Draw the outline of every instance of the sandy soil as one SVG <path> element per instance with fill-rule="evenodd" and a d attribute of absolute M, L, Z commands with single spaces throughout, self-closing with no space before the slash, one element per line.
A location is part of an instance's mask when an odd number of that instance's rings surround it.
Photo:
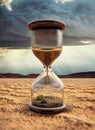
<path fill-rule="evenodd" d="M 65 101 L 66 107 L 64 111 L 60 113 L 56 114 L 38 114 L 33 112 L 29 110 L 29 106 L 28 106 L 30 99 L 30 87 L 33 80 L 34 79 L 29 78 L 25 78 L 19 79 L 21 78 L 16 79 L 10 78 L 1 78 L 0 81 L 0 130 L 95 130 L 95 79 L 87 79 L 76 78 L 74 79 L 70 78 L 66 79 L 67 78 L 62 79 L 65 85 Z"/>

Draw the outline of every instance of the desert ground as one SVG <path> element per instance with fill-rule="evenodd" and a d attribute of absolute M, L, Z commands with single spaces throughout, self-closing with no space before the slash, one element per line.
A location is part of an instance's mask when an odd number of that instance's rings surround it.
<path fill-rule="evenodd" d="M 32 78 L 0 78 L 0 130 L 95 130 L 95 78 L 61 78 L 61 79 L 64 83 L 65 86 L 64 90 L 65 96 L 64 95 L 65 99 L 66 108 L 61 113 L 53 114 L 40 114 L 33 112 L 29 109 L 30 95 L 30 86 L 34 79 Z"/>

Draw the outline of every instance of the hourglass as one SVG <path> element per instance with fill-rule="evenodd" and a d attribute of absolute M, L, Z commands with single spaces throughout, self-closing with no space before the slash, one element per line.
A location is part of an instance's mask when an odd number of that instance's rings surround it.
<path fill-rule="evenodd" d="M 43 20 L 39 20 L 31 22 L 28 26 L 31 31 L 32 35 L 31 42 L 32 50 L 35 56 L 40 60 L 44 67 L 43 72 L 36 78 L 32 84 L 31 89 L 31 94 L 30 109 L 36 112 L 43 113 L 55 113 L 59 112 L 63 110 L 65 106 L 64 101 L 64 86 L 62 82 L 58 77 L 59 76 L 55 75 L 51 68 L 51 65 L 61 53 L 62 51 L 63 35 L 63 31 L 65 27 L 65 24 L 62 22 L 55 20 L 41 19 Z"/>

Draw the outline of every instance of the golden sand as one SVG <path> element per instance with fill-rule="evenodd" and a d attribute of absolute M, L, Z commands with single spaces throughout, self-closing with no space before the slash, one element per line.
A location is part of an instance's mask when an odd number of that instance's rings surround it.
<path fill-rule="evenodd" d="M 61 80 L 64 82 L 65 88 L 65 101 L 66 107 L 63 112 L 56 114 L 41 114 L 35 113 L 29 110 L 29 106 L 28 106 L 30 99 L 30 87 L 33 80 L 32 78 L 5 78 L 1 78 L 0 81 L 0 130 L 95 130 L 95 79 L 87 78 L 88 79 L 76 78 L 65 78 Z"/>

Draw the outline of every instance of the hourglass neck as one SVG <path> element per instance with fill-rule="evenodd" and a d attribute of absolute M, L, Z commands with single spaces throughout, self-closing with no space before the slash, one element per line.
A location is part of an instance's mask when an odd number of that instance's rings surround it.
<path fill-rule="evenodd" d="M 47 77 L 48 75 L 48 73 L 52 71 L 52 70 L 51 66 L 44 66 L 44 72 L 46 72 Z"/>
<path fill-rule="evenodd" d="M 44 71 L 46 71 L 48 67 L 48 72 L 49 71 L 53 70 L 52 69 L 51 66 L 44 66 Z"/>

